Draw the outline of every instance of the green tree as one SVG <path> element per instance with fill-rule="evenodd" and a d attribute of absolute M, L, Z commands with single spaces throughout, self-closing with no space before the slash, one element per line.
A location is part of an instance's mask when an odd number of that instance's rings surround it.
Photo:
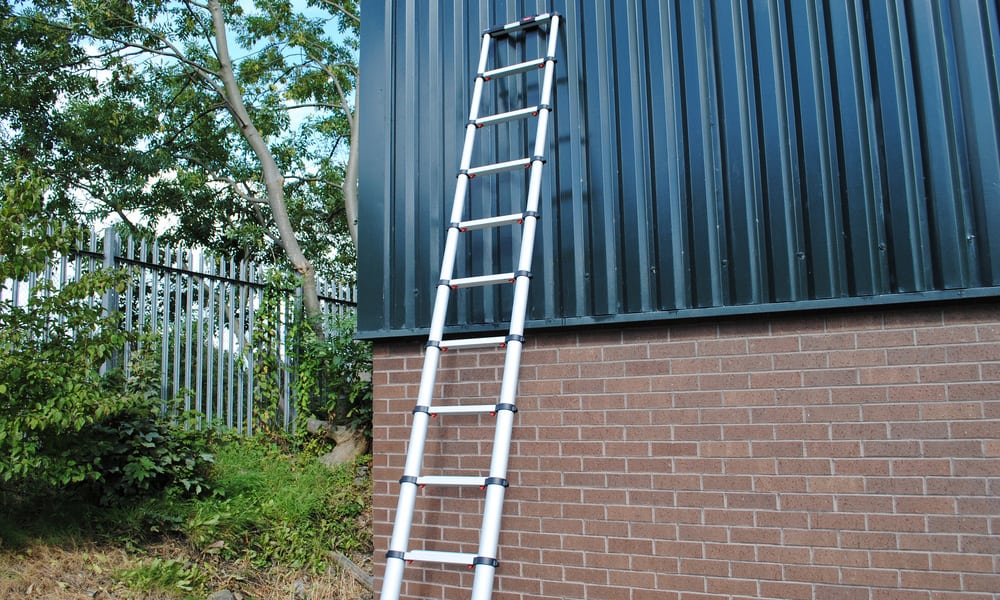
<path fill-rule="evenodd" d="M 0 71 L 11 84 L 0 96 L 0 170 L 9 174 L 16 156 L 33 163 L 59 184 L 56 195 L 65 206 L 75 206 L 91 217 L 117 213 L 134 231 L 170 225 L 168 234 L 227 254 L 290 265 L 302 277 L 307 315 L 315 323 L 320 312 L 314 286 L 317 268 L 344 280 L 351 276 L 356 235 L 356 111 L 352 96 L 357 82 L 356 55 L 359 17 L 356 2 L 315 1 L 305 15 L 286 0 L 259 0 L 252 6 L 223 0 L 194 1 L 0 0 Z"/>

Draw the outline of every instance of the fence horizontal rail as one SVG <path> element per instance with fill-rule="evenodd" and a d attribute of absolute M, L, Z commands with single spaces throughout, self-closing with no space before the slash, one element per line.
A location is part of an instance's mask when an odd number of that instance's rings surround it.
<path fill-rule="evenodd" d="M 219 260 L 197 249 L 176 247 L 121 237 L 111 228 L 100 233 L 92 229 L 71 255 L 52 259 L 41 274 L 30 277 L 27 282 L 6 281 L 0 289 L 0 300 L 7 296 L 13 306 L 22 306 L 43 281 L 59 288 L 98 268 L 119 268 L 129 272 L 128 286 L 120 293 L 109 292 L 92 302 L 101 302 L 108 314 L 119 316 L 123 329 L 142 334 L 138 345 L 126 348 L 119 365 L 128 370 L 135 360 L 156 361 L 160 370 L 159 391 L 165 407 L 168 400 L 182 397 L 184 409 L 200 413 L 202 426 L 221 426 L 251 435 L 259 423 L 259 371 L 269 377 L 270 406 L 272 423 L 287 428 L 294 422 L 293 382 L 295 375 L 293 324 L 301 309 L 301 289 L 283 289 L 263 281 L 263 268 L 248 261 Z M 357 305 L 355 288 L 320 282 L 319 298 L 324 315 L 340 318 L 353 314 Z M 255 345 L 255 333 L 262 322 L 267 322 L 269 341 L 265 350 Z M 264 303 L 264 294 L 277 294 L 277 299 Z M 275 313 L 266 315 L 259 314 L 263 309 Z"/>

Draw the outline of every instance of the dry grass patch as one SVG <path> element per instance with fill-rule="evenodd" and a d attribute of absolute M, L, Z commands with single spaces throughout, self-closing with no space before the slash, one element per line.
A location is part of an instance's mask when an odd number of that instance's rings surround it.
<path fill-rule="evenodd" d="M 88 600 L 92 599 L 153 600 L 204 599 L 211 591 L 230 590 L 240 600 L 369 600 L 373 594 L 347 574 L 333 570 L 320 574 L 286 568 L 254 569 L 238 562 L 224 562 L 211 557 L 192 556 L 186 546 L 178 542 L 164 542 L 133 550 L 118 547 L 89 544 L 72 545 L 32 544 L 22 549 L 0 551 L 0 599 Z M 151 571 L 150 565 L 182 565 L 201 576 L 196 589 L 186 590 L 176 586 L 166 588 L 150 587 L 142 574 Z"/>

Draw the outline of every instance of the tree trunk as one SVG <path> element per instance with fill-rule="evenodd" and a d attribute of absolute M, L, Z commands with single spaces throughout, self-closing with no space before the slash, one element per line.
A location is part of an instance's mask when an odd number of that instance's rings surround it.
<path fill-rule="evenodd" d="M 225 19 L 219 0 L 209 0 L 208 5 L 212 17 L 222 80 L 224 85 L 226 105 L 240 129 L 241 135 L 245 138 L 260 162 L 269 206 L 287 256 L 293 267 L 303 278 L 303 301 L 308 323 L 319 338 L 324 339 L 314 268 L 300 248 L 287 212 L 283 187 L 284 179 L 265 140 L 253 124 L 242 98 L 242 93 L 236 81 L 227 41 Z"/>
<path fill-rule="evenodd" d="M 350 145 L 343 185 L 343 190 L 346 218 L 349 231 L 356 250 L 358 246 L 358 214 L 359 210 L 358 199 L 358 172 L 359 168 L 358 157 L 358 122 L 360 105 L 356 102 L 353 118 L 349 118 L 350 130 Z"/>

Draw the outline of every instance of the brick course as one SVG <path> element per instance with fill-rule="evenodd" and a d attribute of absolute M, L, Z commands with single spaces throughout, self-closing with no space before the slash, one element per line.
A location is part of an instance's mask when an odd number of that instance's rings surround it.
<path fill-rule="evenodd" d="M 523 360 L 496 583 L 496 600 L 591 598 L 639 599 L 750 598 L 888 598 L 955 599 L 996 598 L 1000 583 L 1000 305 L 994 302 L 765 316 L 707 321 L 529 332 Z M 375 491 L 376 575 L 381 575 L 422 361 L 421 341 L 382 341 L 375 344 Z M 424 490 L 419 494 L 411 547 L 475 552 L 483 493 L 476 490 Z M 491 417 L 442 416 L 431 422 L 423 474 L 470 474 L 485 472 L 492 443 Z M 499 351 L 470 351 L 444 353 L 434 402 L 494 403 L 495 397 L 468 397 L 464 394 L 496 393 L 497 384 L 480 380 L 499 376 Z M 466 598 L 472 575 L 462 568 L 408 565 L 403 588 L 407 598 Z"/>

